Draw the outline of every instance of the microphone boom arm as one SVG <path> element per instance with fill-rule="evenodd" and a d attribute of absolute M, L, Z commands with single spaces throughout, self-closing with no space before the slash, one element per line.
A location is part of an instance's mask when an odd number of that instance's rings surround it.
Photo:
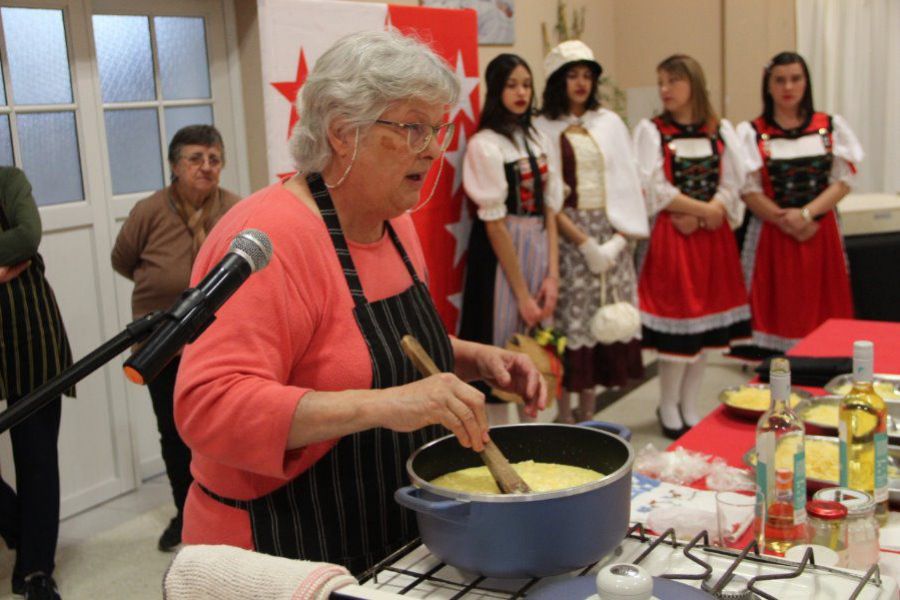
<path fill-rule="evenodd" d="M 58 396 L 133 345 L 147 339 L 165 319 L 167 313 L 156 311 L 144 316 L 127 325 L 124 330 L 78 361 L 68 368 L 18 400 L 15 404 L 0 414 L 0 434 L 18 424 L 54 400 Z"/>

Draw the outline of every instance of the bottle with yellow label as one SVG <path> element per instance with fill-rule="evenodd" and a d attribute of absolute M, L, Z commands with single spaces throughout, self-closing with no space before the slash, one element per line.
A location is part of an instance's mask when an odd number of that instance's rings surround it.
<path fill-rule="evenodd" d="M 874 345 L 869 341 L 856 341 L 854 345 L 853 364 L 853 386 L 840 402 L 838 427 L 839 433 L 840 485 L 872 494 L 876 504 L 876 517 L 880 525 L 885 526 L 888 518 L 888 453 L 887 412 L 884 400 L 873 389 Z"/>
<path fill-rule="evenodd" d="M 757 472 L 757 491 L 756 510 L 758 542 L 767 551 L 781 554 L 794 545 L 806 543 L 806 495 L 804 429 L 802 421 L 789 405 L 791 391 L 789 362 L 783 358 L 772 359 L 770 370 L 771 405 L 758 422 L 756 432 Z"/>

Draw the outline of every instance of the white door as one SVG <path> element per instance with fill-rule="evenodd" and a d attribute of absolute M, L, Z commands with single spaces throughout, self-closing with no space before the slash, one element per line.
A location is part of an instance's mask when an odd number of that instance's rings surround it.
<path fill-rule="evenodd" d="M 238 169 L 233 166 L 235 153 L 229 151 L 237 146 L 233 122 L 221 1 L 215 0 L 195 0 L 190 2 L 101 0 L 92 2 L 91 27 L 99 82 L 105 133 L 103 154 L 107 180 L 106 197 L 114 238 L 135 202 L 164 186 L 169 180 L 168 145 L 175 132 L 184 125 L 200 123 L 214 124 L 222 134 L 226 149 L 226 165 L 221 178 L 222 186 L 238 193 Z M 128 383 L 125 388 L 139 478 L 144 479 L 164 471 L 155 419 L 147 389 Z M 115 282 L 120 328 L 131 321 L 130 301 L 132 284 L 122 277 L 116 277 Z"/>
<path fill-rule="evenodd" d="M 92 73 L 76 56 L 88 56 L 86 38 L 79 33 L 85 17 L 78 4 L 65 2 L 4 2 L 0 3 L 0 53 L 5 91 L 0 116 L 0 139 L 8 143 L 1 152 L 5 163 L 21 167 L 31 181 L 44 225 L 40 251 L 47 265 L 47 276 L 54 289 L 76 360 L 82 357 L 118 332 L 113 274 L 108 260 L 101 260 L 110 243 L 103 177 L 90 165 L 100 142 Z M 63 515 L 74 513 L 134 487 L 134 475 L 124 388 L 111 365 L 95 372 L 77 385 L 77 399 L 64 399 L 59 445 Z M 4 478 L 13 473 L 8 447 L 2 458 Z"/>
<path fill-rule="evenodd" d="M 164 159 L 169 139 L 181 125 L 212 121 L 223 134 L 228 158 L 236 155 L 235 117 L 231 104 L 222 2 L 215 0 L 172 1 L 0 0 L 0 164 L 14 164 L 24 170 L 32 183 L 45 230 L 40 248 L 77 360 L 117 334 L 130 322 L 130 284 L 112 271 L 109 257 L 116 233 L 135 202 L 167 183 L 170 169 Z M 65 399 L 59 446 L 63 517 L 78 512 L 134 488 L 142 479 L 163 471 L 155 419 L 146 390 L 127 383 L 120 368 L 125 354 L 79 383 L 77 399 Z M 236 192 L 246 191 L 246 167 L 230 163 L 223 172 L 222 185 Z M 0 437 L 0 468 L 8 481 L 13 471 L 7 435 Z"/>

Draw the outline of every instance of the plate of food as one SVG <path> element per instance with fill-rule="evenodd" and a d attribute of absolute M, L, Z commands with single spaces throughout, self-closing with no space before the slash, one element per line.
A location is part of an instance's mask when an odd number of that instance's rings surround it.
<path fill-rule="evenodd" d="M 810 493 L 828 487 L 838 486 L 839 480 L 839 443 L 837 438 L 825 436 L 805 435 L 805 454 L 807 489 Z M 890 499 L 892 503 L 900 501 L 900 446 L 889 446 L 888 476 L 889 476 Z M 751 448 L 743 457 L 743 462 L 754 470 L 756 466 L 756 448 Z M 776 464 L 778 461 L 778 455 L 776 451 Z"/>
<path fill-rule="evenodd" d="M 833 436 L 837 435 L 838 423 L 838 414 L 841 397 L 834 395 L 812 396 L 800 401 L 793 409 L 804 422 L 807 432 L 813 434 L 820 433 Z"/>
<path fill-rule="evenodd" d="M 746 419 L 757 420 L 770 407 L 771 397 L 768 384 L 744 384 L 739 386 L 733 386 L 723 389 L 719 395 L 719 400 L 728 412 L 735 416 Z M 810 393 L 801 389 L 793 388 L 791 394 L 791 405 L 795 406 L 803 400 L 811 397 Z"/>
<path fill-rule="evenodd" d="M 875 391 L 885 400 L 891 402 L 900 402 L 900 382 L 896 376 L 889 376 L 876 374 L 873 378 Z M 852 387 L 853 379 L 851 374 L 843 374 L 835 377 L 825 385 L 825 389 L 831 394 L 839 396 L 844 396 L 849 392 Z"/>

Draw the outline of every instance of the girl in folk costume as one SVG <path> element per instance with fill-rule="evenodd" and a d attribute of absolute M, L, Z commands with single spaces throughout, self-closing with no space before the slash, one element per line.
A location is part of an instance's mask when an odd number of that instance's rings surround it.
<path fill-rule="evenodd" d="M 503 347 L 514 333 L 522 333 L 553 315 L 558 296 L 558 252 L 556 214 L 561 204 L 561 186 L 557 174 L 548 168 L 547 156 L 549 143 L 531 124 L 533 93 L 531 72 L 524 60 L 514 54 L 501 54 L 489 63 L 486 70 L 487 94 L 477 133 L 469 140 L 463 165 L 463 187 L 478 211 L 470 237 L 460 331 L 461 338 Z M 488 417 L 495 423 L 504 422 L 508 407 L 489 395 Z M 519 407 L 520 419 L 533 418 Z"/>
<path fill-rule="evenodd" d="M 753 343 L 765 353 L 784 352 L 827 319 L 854 316 L 849 277 L 835 210 L 837 204 L 849 191 L 856 171 L 855 164 L 863 159 L 863 151 L 856 137 L 842 117 L 814 111 L 808 66 L 798 53 L 784 52 L 774 57 L 765 70 L 762 84 L 763 114 L 751 122 L 739 124 L 738 132 L 746 149 L 748 174 L 742 197 L 752 212 L 742 253 L 745 280 L 749 289 L 753 318 Z"/>
<path fill-rule="evenodd" d="M 738 194 L 743 177 L 744 158 L 738 137 L 729 121 L 718 119 L 707 96 L 705 78 L 698 62 L 685 55 L 672 55 L 657 66 L 659 94 L 665 109 L 660 117 L 640 122 L 634 132 L 634 143 L 649 213 L 654 218 L 648 250 L 641 269 L 639 290 L 644 346 L 658 350 L 661 394 L 658 415 L 664 434 L 673 439 L 700 420 L 696 403 L 706 362 L 705 350 L 725 348 L 737 340 L 749 338 L 749 308 L 732 227 L 739 225 L 744 211 Z"/>
<path fill-rule="evenodd" d="M 635 330 L 629 340 L 601 344 L 591 331 L 591 320 L 604 300 L 612 303 L 612 297 L 637 305 L 637 284 L 632 247 L 626 240 L 648 236 L 647 216 L 627 128 L 618 115 L 598 105 L 598 79 L 602 71 L 590 48 L 577 39 L 560 43 L 546 58 L 544 71 L 550 75 L 544 90 L 542 113 L 534 125 L 551 140 L 550 163 L 561 174 L 564 185 L 563 208 L 556 218 L 562 237 L 560 244 L 560 297 L 555 314 L 555 324 L 567 337 L 563 386 L 569 392 L 579 394 L 579 409 L 574 419 L 566 393 L 559 400 L 559 421 L 566 422 L 591 418 L 595 410 L 595 386 L 621 386 L 643 374 L 639 331 Z"/>

